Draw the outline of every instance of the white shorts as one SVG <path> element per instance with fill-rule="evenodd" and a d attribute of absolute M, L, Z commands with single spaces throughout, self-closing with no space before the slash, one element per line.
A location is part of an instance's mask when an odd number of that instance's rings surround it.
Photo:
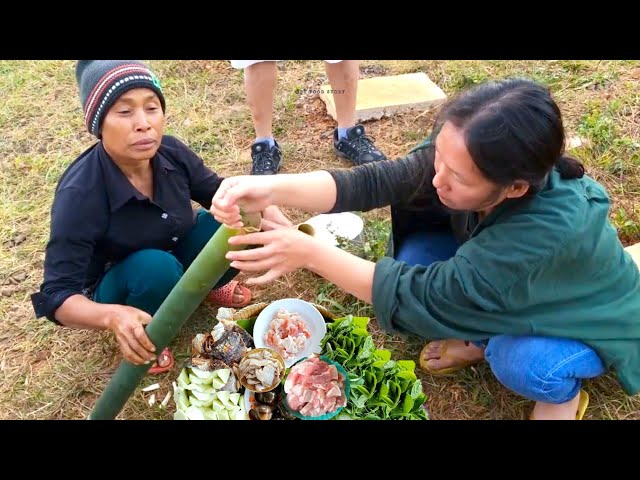
<path fill-rule="evenodd" d="M 254 64 L 267 61 L 279 61 L 277 60 L 230 60 L 231 64 L 233 68 L 239 69 L 243 69 Z M 338 63 L 343 60 L 324 60 L 325 62 L 330 63 Z"/>

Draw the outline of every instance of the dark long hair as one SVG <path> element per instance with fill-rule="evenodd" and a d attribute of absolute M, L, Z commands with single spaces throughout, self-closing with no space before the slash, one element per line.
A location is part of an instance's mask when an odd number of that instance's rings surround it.
<path fill-rule="evenodd" d="M 564 179 L 581 178 L 585 173 L 583 165 L 577 160 L 564 154 L 564 128 L 560 109 L 545 86 L 526 79 L 508 79 L 484 83 L 465 92 L 449 101 L 442 109 L 435 122 L 432 139 L 439 131 L 447 120 L 464 132 L 467 148 L 474 162 L 485 177 L 496 184 L 506 186 L 518 180 L 524 180 L 530 184 L 529 193 L 535 193 L 544 186 L 551 170 L 555 167 Z"/>

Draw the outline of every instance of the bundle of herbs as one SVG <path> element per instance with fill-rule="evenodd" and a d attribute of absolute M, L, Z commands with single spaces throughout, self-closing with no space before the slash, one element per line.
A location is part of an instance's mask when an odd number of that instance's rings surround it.
<path fill-rule="evenodd" d="M 427 420 L 429 415 L 423 406 L 426 399 L 421 382 L 415 375 L 415 362 L 408 360 L 393 361 L 389 350 L 376 349 L 373 339 L 367 330 L 369 318 L 348 316 L 327 324 L 327 333 L 322 342 L 322 354 L 342 365 L 348 374 L 351 382 L 351 394 L 346 407 L 338 418 L 367 419 L 392 419 Z"/>

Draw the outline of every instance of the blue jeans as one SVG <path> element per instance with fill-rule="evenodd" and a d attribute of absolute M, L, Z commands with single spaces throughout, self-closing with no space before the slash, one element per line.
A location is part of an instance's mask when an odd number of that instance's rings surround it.
<path fill-rule="evenodd" d="M 220 226 L 211 214 L 202 208 L 197 213 L 196 223 L 192 229 L 177 245 L 172 253 L 155 249 L 144 249 L 131 254 L 121 261 L 111 266 L 100 281 L 94 291 L 93 300 L 99 303 L 129 305 L 140 309 L 153 316 L 157 310 L 209 240 Z M 221 287 L 231 281 L 239 272 L 231 267 L 213 288 Z"/>
<path fill-rule="evenodd" d="M 497 335 L 475 345 L 485 347 L 485 358 L 497 379 L 507 388 L 531 400 L 557 404 L 567 402 L 577 395 L 581 387 L 581 379 L 597 377 L 605 373 L 605 366 L 595 351 L 582 342 L 573 339 L 531 336 Z M 427 266 L 433 262 L 446 260 L 454 255 L 458 245 L 451 231 L 442 229 L 434 231 L 419 230 L 405 238 L 399 246 L 396 259 L 410 264 Z"/>

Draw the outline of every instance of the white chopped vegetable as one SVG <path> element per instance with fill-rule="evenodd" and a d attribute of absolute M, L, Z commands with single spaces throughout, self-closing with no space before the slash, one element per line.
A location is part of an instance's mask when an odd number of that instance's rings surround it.
<path fill-rule="evenodd" d="M 155 394 L 152 394 L 148 401 L 148 403 L 151 407 L 152 406 L 154 405 L 156 401 L 156 397 Z"/>
<path fill-rule="evenodd" d="M 188 420 L 188 418 L 184 412 L 185 411 L 183 411 L 179 409 L 174 414 L 174 420 Z"/>
<path fill-rule="evenodd" d="M 156 390 L 160 388 L 160 385 L 157 383 L 150 385 L 142 389 L 143 392 L 148 392 Z"/>
<path fill-rule="evenodd" d="M 180 400 L 176 402 L 176 406 L 177 410 L 186 411 L 190 406 L 190 404 L 186 401 L 187 402 Z"/>
<path fill-rule="evenodd" d="M 212 399 L 203 401 L 199 400 L 194 397 L 190 397 L 189 400 L 192 406 L 201 407 L 210 407 L 212 404 Z"/>
<path fill-rule="evenodd" d="M 188 419 L 191 420 L 204 420 L 204 416 L 201 409 L 197 407 L 192 405 L 184 412 Z"/>
<path fill-rule="evenodd" d="M 223 383 L 223 385 L 226 384 L 231 374 L 231 370 L 229 369 L 220 369 L 215 371 L 215 372 L 217 376 Z"/>
<path fill-rule="evenodd" d="M 213 400 L 211 407 L 213 410 L 217 412 L 218 411 L 224 410 L 225 408 L 224 404 L 220 401 L 216 399 L 217 400 Z"/>
<path fill-rule="evenodd" d="M 166 407 L 171 397 L 171 392 L 169 391 L 164 398 L 161 403 L 162 408 L 163 407 Z"/>
<path fill-rule="evenodd" d="M 215 393 L 208 393 L 200 392 L 196 390 L 192 390 L 192 394 L 197 400 L 202 401 L 212 401 L 215 397 L 214 398 Z"/>
<path fill-rule="evenodd" d="M 216 377 L 201 378 L 196 375 L 190 372 L 189 377 L 190 383 L 193 383 L 207 385 L 211 385 L 211 380 Z"/>
<path fill-rule="evenodd" d="M 212 410 L 208 409 L 204 409 L 206 410 L 203 410 L 203 413 L 205 420 L 218 420 L 218 416 L 216 412 Z"/>
<path fill-rule="evenodd" d="M 229 400 L 231 393 L 232 392 L 224 391 L 220 391 L 217 396 L 219 400 L 225 404 Z"/>
<path fill-rule="evenodd" d="M 216 372 L 214 371 L 205 371 L 200 369 L 196 367 L 192 367 L 191 372 L 198 377 L 202 379 L 210 380 L 217 376 Z"/>
<path fill-rule="evenodd" d="M 174 420 L 247 420 L 248 416 L 244 404 L 244 397 L 239 393 L 220 389 L 225 387 L 233 374 L 232 369 L 219 369 L 213 372 L 206 372 L 193 367 L 184 367 L 180 373 L 176 382 L 172 382 L 173 390 L 173 397 L 176 407 L 176 411 L 174 415 Z M 169 392 L 163 401 L 162 406 L 166 405 L 171 396 Z"/>

